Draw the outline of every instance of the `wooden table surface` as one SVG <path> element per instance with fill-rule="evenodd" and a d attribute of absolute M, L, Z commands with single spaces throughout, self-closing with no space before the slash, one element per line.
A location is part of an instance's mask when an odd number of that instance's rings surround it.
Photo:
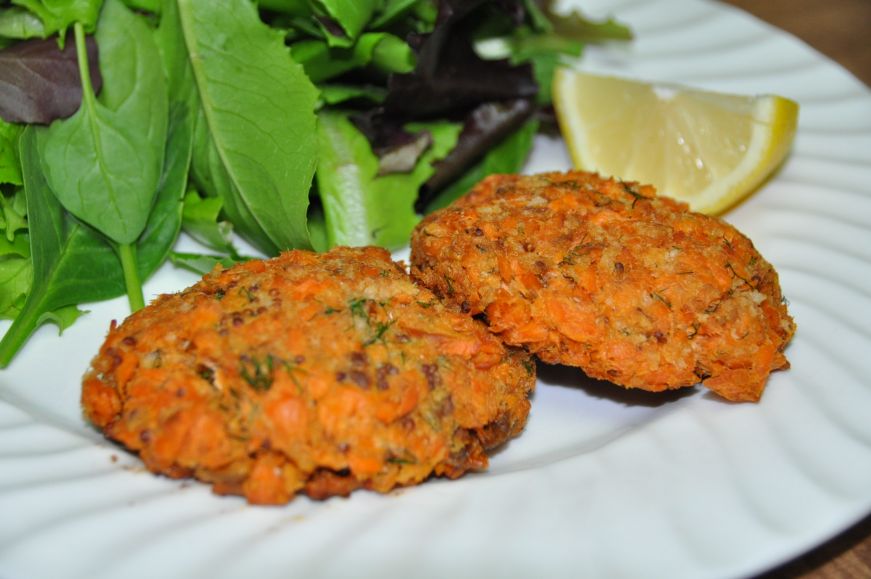
<path fill-rule="evenodd" d="M 871 86 L 871 0 L 724 0 L 796 36 L 845 68 L 867 85 Z M 852 528 L 809 553 L 758 578 L 763 579 L 871 579 L 871 515 Z"/>

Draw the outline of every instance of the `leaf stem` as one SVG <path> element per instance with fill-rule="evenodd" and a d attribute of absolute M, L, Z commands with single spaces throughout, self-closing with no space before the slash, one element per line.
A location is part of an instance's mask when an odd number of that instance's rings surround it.
<path fill-rule="evenodd" d="M 6 368 L 21 348 L 38 326 L 39 316 L 36 309 L 32 308 L 17 316 L 5 334 L 0 342 L 0 368 Z"/>
<path fill-rule="evenodd" d="M 141 282 L 138 270 L 135 248 L 134 244 L 118 244 L 117 248 L 124 275 L 125 284 L 127 291 L 128 299 L 131 311 L 135 311 L 145 306 Z"/>
<path fill-rule="evenodd" d="M 95 97 L 91 81 L 85 34 L 83 25 L 79 22 L 74 22 L 74 29 L 75 41 L 77 56 L 77 61 L 82 87 L 82 99 L 87 108 L 92 109 L 94 105 L 94 101 Z"/>

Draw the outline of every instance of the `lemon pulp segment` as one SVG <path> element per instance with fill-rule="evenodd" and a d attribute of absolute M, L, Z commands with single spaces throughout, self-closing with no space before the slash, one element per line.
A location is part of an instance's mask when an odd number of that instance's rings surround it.
<path fill-rule="evenodd" d="M 653 184 L 663 194 L 687 202 L 693 210 L 709 213 L 721 212 L 752 192 L 783 160 L 788 152 L 797 126 L 798 106 L 794 101 L 775 95 L 748 96 L 717 93 L 668 84 L 657 84 L 579 72 L 563 68 L 557 71 L 554 81 L 554 107 L 575 167 L 619 178 Z"/>

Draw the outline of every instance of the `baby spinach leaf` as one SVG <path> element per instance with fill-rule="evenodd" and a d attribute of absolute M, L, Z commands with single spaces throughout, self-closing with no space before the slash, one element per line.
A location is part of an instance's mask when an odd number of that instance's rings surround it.
<path fill-rule="evenodd" d="M 28 216 L 33 234 L 29 252 L 33 254 L 33 277 L 36 281 L 25 298 L 22 294 L 6 311 L 16 318 L 0 343 L 0 367 L 6 366 L 35 329 L 46 322 L 55 323 L 62 330 L 75 321 L 82 312 L 75 306 L 81 303 L 105 300 L 125 293 L 125 277 L 119 266 L 118 256 L 102 236 L 88 226 L 66 214 L 41 173 L 37 147 L 36 129 L 30 128 L 25 131 L 20 144 Z M 178 75 L 167 73 L 172 85 L 174 98 L 170 106 L 163 167 L 158 180 L 155 200 L 146 225 L 135 246 L 139 278 L 146 279 L 166 260 L 180 230 L 182 213 L 182 195 L 186 186 L 192 151 L 193 119 L 190 107 L 190 94 L 175 86 L 180 82 Z"/>
<path fill-rule="evenodd" d="M 27 300 L 38 306 L 35 318 L 43 312 L 78 303 L 107 299 L 123 294 L 124 285 L 118 270 L 118 260 L 111 248 L 95 231 L 65 213 L 48 186 L 39 168 L 38 153 L 35 147 L 35 136 L 30 128 L 22 136 L 21 150 L 31 236 L 30 241 L 34 272 L 34 288 Z"/>
<path fill-rule="evenodd" d="M 65 212 L 46 182 L 41 169 L 34 128 L 26 128 L 20 142 L 21 164 L 25 188 L 30 235 L 30 251 L 33 267 L 33 285 L 12 325 L 0 341 L 0 368 L 7 366 L 17 352 L 36 328 L 47 320 L 65 325 L 75 319 L 75 305 L 114 298 L 125 293 L 125 282 L 116 253 L 101 235 Z M 166 158 L 161 183 L 148 225 L 136 246 L 140 278 L 146 279 L 165 261 L 177 237 L 181 222 L 181 193 L 186 183 L 191 141 L 190 123 L 171 122 Z"/>
<path fill-rule="evenodd" d="M 33 284 L 20 312 L 0 342 L 0 368 L 8 365 L 14 355 L 40 323 L 43 314 L 76 302 L 77 296 L 68 289 L 75 289 L 75 273 L 88 269 L 88 276 L 94 272 L 93 263 L 87 262 L 87 268 L 75 267 L 67 271 L 68 277 L 56 276 L 63 268 L 64 260 L 75 255 L 70 245 L 85 238 L 81 234 L 83 226 L 65 219 L 63 210 L 49 189 L 40 170 L 34 128 L 27 128 L 21 139 L 21 155 L 22 169 L 27 195 L 27 210 L 29 218 Z M 113 259 L 113 269 L 117 269 L 117 260 Z M 103 287 L 102 283 L 88 284 Z M 58 288 L 58 281 L 62 287 Z"/>
<path fill-rule="evenodd" d="M 193 116 L 186 103 L 176 101 L 170 104 L 170 115 L 163 170 L 161 176 L 154 204 L 145 229 L 136 244 L 138 257 L 138 269 L 141 279 L 147 279 L 167 258 L 181 230 L 183 206 L 182 201 L 187 182 L 192 154 L 193 138 Z"/>
<path fill-rule="evenodd" d="M 459 124 L 444 122 L 419 123 L 406 127 L 411 132 L 428 131 L 432 137 L 432 147 L 420 157 L 412 172 L 378 176 L 379 160 L 372 151 L 367 139 L 342 111 L 324 110 L 319 115 L 320 164 L 317 174 L 318 191 L 323 205 L 329 245 L 365 245 L 374 244 L 396 249 L 407 243 L 411 231 L 418 221 L 414 206 L 418 188 L 435 172 L 431 163 L 442 158 L 454 147 L 461 128 Z"/>
<path fill-rule="evenodd" d="M 260 21 L 255 6 L 246 0 L 178 0 L 179 16 L 199 97 L 200 109 L 196 120 L 193 171 L 200 190 L 207 194 L 221 196 L 224 210 L 239 232 L 266 253 L 276 253 L 279 249 L 311 246 L 305 224 L 309 192 L 317 160 L 316 104 L 317 92 L 301 68 L 289 55 L 281 36 Z"/>
<path fill-rule="evenodd" d="M 534 137 L 538 129 L 538 120 L 529 120 L 519 129 L 490 150 L 484 157 L 461 177 L 438 194 L 426 207 L 424 213 L 428 213 L 447 206 L 455 200 L 465 194 L 477 183 L 488 175 L 500 173 L 515 173 L 521 170 L 532 148 Z"/>
<path fill-rule="evenodd" d="M 178 24 L 175 0 L 162 0 L 157 10 L 163 14 L 160 25 L 154 35 L 162 62 L 169 96 L 169 116 L 163 166 L 153 207 L 145 229 L 138 240 L 139 270 L 143 278 L 147 277 L 166 260 L 182 226 L 183 201 L 187 185 L 193 150 L 194 117 L 196 102 L 192 77 L 186 58 L 186 51 Z"/>
<path fill-rule="evenodd" d="M 160 56 L 150 30 L 142 19 L 136 17 L 117 0 L 107 0 L 96 36 L 101 52 L 101 67 L 104 85 L 98 101 L 87 81 L 83 88 L 83 105 L 69 120 L 57 122 L 37 132 L 37 141 L 47 182 L 67 210 L 120 245 L 130 245 L 136 241 L 146 225 L 160 177 L 166 140 L 168 105 Z M 80 29 L 76 26 L 76 40 L 79 45 Z"/>
<path fill-rule="evenodd" d="M 178 17 L 178 7 L 175 0 L 159 0 L 161 17 L 159 25 L 154 34 L 155 41 L 160 54 L 171 101 L 188 103 L 193 107 L 196 98 L 193 78 L 191 68 L 187 56 L 187 50 Z"/>
<path fill-rule="evenodd" d="M 32 13 L 24 9 L 17 7 L 8 7 L 10 8 L 0 9 L 0 37 L 14 39 L 44 38 L 48 36 L 45 27 L 40 19 Z"/>
<path fill-rule="evenodd" d="M 62 39 L 68 27 L 77 22 L 84 26 L 87 31 L 93 30 L 99 15 L 103 0 L 12 0 L 13 4 L 23 7 L 35 14 L 42 22 L 48 35 L 59 32 Z"/>
<path fill-rule="evenodd" d="M 69 117 L 79 109 L 82 96 L 82 89 L 75 45 L 68 43 L 62 50 L 55 39 L 35 39 L 17 43 L 0 51 L 0 117 L 10 122 L 47 124 L 57 119 Z M 97 63 L 97 45 L 90 36 L 86 41 L 91 83 L 95 92 L 99 92 L 102 82 Z"/>

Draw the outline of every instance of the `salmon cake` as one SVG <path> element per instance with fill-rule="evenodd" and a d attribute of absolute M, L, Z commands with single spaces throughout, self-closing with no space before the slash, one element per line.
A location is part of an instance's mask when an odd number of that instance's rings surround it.
<path fill-rule="evenodd" d="M 488 178 L 450 206 L 427 216 L 412 233 L 412 275 L 464 312 L 485 317 L 491 331 L 510 345 L 525 347 L 543 361 L 579 367 L 589 376 L 630 388 L 660 391 L 702 384 L 730 401 L 758 401 L 771 371 L 789 367 L 784 350 L 796 328 L 781 294 L 777 272 L 758 252 L 749 239 L 723 220 L 689 211 L 685 204 L 656 195 L 654 187 L 604 178 L 584 171 L 527 176 L 497 175 Z"/>
<path fill-rule="evenodd" d="M 82 400 L 85 416 L 108 437 L 138 454 L 150 470 L 175 478 L 192 477 L 212 485 L 216 493 L 244 495 L 251 504 L 282 504 L 301 493 L 319 499 L 364 488 L 381 492 L 422 481 L 433 475 L 455 478 L 488 465 L 487 451 L 519 433 L 526 423 L 536 372 L 529 353 L 504 346 L 482 323 L 443 305 L 430 290 L 414 284 L 401 264 L 394 263 L 385 250 L 374 248 L 339 248 L 323 254 L 292 250 L 270 260 L 254 260 L 226 269 L 217 268 L 193 286 L 177 294 L 163 295 L 119 325 L 114 323 L 83 381 Z"/>

